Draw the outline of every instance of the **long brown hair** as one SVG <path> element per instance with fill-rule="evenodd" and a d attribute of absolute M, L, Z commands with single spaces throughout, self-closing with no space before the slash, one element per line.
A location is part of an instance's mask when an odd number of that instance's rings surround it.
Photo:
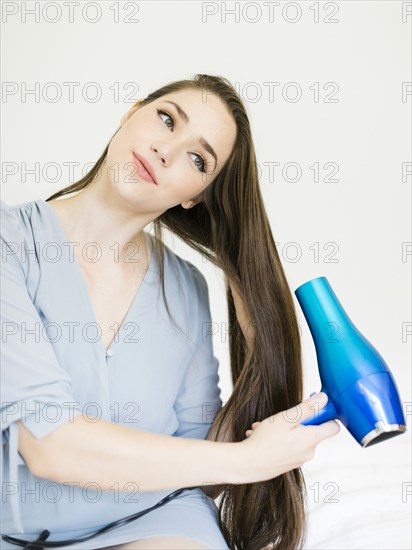
<path fill-rule="evenodd" d="M 163 95 L 189 88 L 216 95 L 225 105 L 236 123 L 237 133 L 232 153 L 217 176 L 203 192 L 203 200 L 189 209 L 182 208 L 180 204 L 169 209 L 153 221 L 157 254 L 160 261 L 160 278 L 165 300 L 163 260 L 162 225 L 167 228 L 223 271 L 226 277 L 226 294 L 228 306 L 230 363 L 233 390 L 228 400 L 215 416 L 209 435 L 213 433 L 213 440 L 240 441 L 245 440 L 245 431 L 255 422 L 295 406 L 303 400 L 303 385 L 300 333 L 292 295 L 277 250 L 263 202 L 259 184 L 255 151 L 245 106 L 232 85 L 225 77 L 197 74 L 194 78 L 172 82 L 151 93 L 141 101 L 142 107 Z M 221 495 L 218 509 L 221 528 L 231 550 L 259 550 L 267 546 L 281 550 L 295 550 L 301 546 L 306 538 L 306 487 L 301 469 L 297 468 L 269 480 L 257 483 L 220 485 Z M 110 141 L 93 168 L 79 181 L 51 195 L 48 200 L 82 190 L 96 178 L 106 158 Z M 237 319 L 234 301 L 228 281 L 235 286 L 247 312 L 249 321 L 253 327 L 254 338 L 246 338 Z"/>

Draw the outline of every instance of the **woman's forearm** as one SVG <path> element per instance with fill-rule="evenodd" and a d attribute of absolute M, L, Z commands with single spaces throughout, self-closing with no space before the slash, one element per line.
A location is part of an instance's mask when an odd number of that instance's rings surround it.
<path fill-rule="evenodd" d="M 180 487 L 205 486 L 222 483 L 242 483 L 246 466 L 238 442 L 218 442 L 200 439 L 183 438 L 149 432 L 98 419 L 92 422 L 93 417 L 84 417 L 80 415 L 62 425 L 42 439 L 36 439 L 19 421 L 19 450 L 24 458 L 30 454 L 36 454 L 36 458 L 31 459 L 34 475 L 62 483 L 78 483 L 83 486 L 91 482 L 98 483 L 103 490 L 112 488 L 116 483 L 121 489 L 132 482 L 141 491 L 165 490 Z"/>

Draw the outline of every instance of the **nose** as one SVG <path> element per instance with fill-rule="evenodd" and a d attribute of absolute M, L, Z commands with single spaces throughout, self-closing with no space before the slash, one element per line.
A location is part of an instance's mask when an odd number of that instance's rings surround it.
<path fill-rule="evenodd" d="M 161 162 L 164 164 L 165 164 L 165 161 L 164 154 L 161 154 L 159 151 L 160 147 L 157 147 L 153 145 L 152 144 L 151 149 L 155 154 L 155 157 L 160 157 Z"/>
<path fill-rule="evenodd" d="M 180 142 L 175 136 L 174 139 L 164 140 L 160 143 L 152 144 L 151 148 L 154 153 L 156 157 L 160 158 L 163 165 L 168 166 L 171 164 L 178 154 L 180 150 L 184 147 L 183 142 L 183 138 Z"/>
<path fill-rule="evenodd" d="M 156 158 L 160 159 L 161 163 L 165 166 L 169 166 L 172 160 L 173 156 L 173 148 L 171 144 L 163 143 L 162 144 L 152 145 L 152 150 L 154 153 Z"/>

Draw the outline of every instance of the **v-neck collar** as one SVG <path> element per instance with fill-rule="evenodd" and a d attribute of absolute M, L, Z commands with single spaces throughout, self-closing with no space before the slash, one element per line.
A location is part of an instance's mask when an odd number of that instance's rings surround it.
<path fill-rule="evenodd" d="M 151 245 L 151 253 L 149 263 L 143 278 L 129 307 L 122 322 L 107 349 L 105 348 L 101 337 L 99 340 L 100 346 L 105 356 L 107 356 L 107 352 L 113 348 L 120 336 L 121 332 L 128 322 L 132 314 L 134 308 L 140 296 L 142 296 L 145 285 L 154 281 L 155 277 L 154 268 L 156 251 L 153 236 L 149 233 L 144 233 L 150 237 Z M 53 207 L 44 199 L 37 199 L 34 202 L 45 206 L 47 211 L 51 213 L 52 221 L 62 243 L 69 243 L 70 241 Z M 84 275 L 76 259 L 73 254 L 73 262 L 71 262 L 76 270 L 81 283 L 86 300 L 88 309 L 97 327 L 98 325 L 90 296 Z"/>

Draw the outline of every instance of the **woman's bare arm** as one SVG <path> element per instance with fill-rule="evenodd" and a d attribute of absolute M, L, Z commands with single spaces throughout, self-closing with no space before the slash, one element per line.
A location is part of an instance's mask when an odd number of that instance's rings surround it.
<path fill-rule="evenodd" d="M 98 483 L 102 490 L 119 487 L 119 490 L 131 483 L 141 491 L 167 490 L 172 488 L 198 486 L 212 484 L 242 482 L 247 464 L 237 443 L 229 443 L 177 437 L 149 432 L 94 418 L 77 415 L 74 419 L 63 424 L 45 437 L 38 439 L 29 432 L 20 421 L 17 422 L 19 437 L 18 449 L 34 475 L 62 483 L 77 483 L 83 486 L 91 482 Z"/>
<path fill-rule="evenodd" d="M 231 435 L 227 429 L 221 430 L 218 437 L 216 435 L 217 430 L 215 426 L 212 426 L 209 431 L 206 440 L 222 442 L 228 442 L 232 441 Z M 203 490 L 207 495 L 213 499 L 217 499 L 223 490 L 223 485 L 210 484 L 209 486 L 205 485 L 203 488 Z"/>
<path fill-rule="evenodd" d="M 239 441 L 225 442 L 175 437 L 143 431 L 91 417 L 76 416 L 73 421 L 67 421 L 43 438 L 36 438 L 17 420 L 19 435 L 18 449 L 34 475 L 59 482 L 84 486 L 92 482 L 99 484 L 102 489 L 110 490 L 114 487 L 120 491 L 128 491 L 132 482 L 134 491 L 164 490 L 182 487 L 206 487 L 212 484 L 219 485 L 244 484 L 265 481 L 302 466 L 306 461 L 313 458 L 316 446 L 324 439 L 334 436 L 339 432 L 339 425 L 334 421 L 312 426 L 302 426 L 301 422 L 313 416 L 314 407 L 324 407 L 328 400 L 326 394 L 320 393 L 295 406 L 259 421 L 246 439 Z M 297 406 L 300 414 L 296 417 Z"/>

